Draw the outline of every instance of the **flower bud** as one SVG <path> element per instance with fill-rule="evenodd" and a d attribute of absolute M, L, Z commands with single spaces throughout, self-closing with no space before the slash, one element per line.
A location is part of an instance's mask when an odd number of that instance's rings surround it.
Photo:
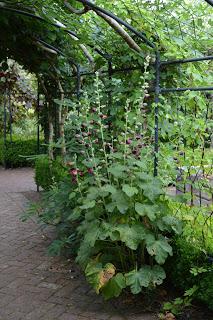
<path fill-rule="evenodd" d="M 87 170 L 89 174 L 92 174 L 90 175 L 94 174 L 94 172 L 93 168 L 88 168 Z"/>
<path fill-rule="evenodd" d="M 132 140 L 131 139 L 127 139 L 126 144 L 130 145 L 132 142 Z"/>

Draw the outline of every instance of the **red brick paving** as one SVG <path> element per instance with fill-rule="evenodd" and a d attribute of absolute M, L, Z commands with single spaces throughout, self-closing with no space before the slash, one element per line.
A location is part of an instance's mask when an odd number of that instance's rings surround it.
<path fill-rule="evenodd" d="M 25 223 L 21 222 L 20 217 L 28 203 L 26 196 L 28 192 L 35 192 L 36 188 L 33 179 L 33 169 L 22 169 L 8 170 L 0 169 L 0 320 L 94 320 L 122 320 L 126 319 L 137 320 L 153 320 L 157 318 L 148 314 L 132 315 L 123 315 L 122 311 L 117 309 L 111 303 L 105 302 L 90 289 L 82 275 L 74 263 L 65 261 L 61 258 L 55 258 L 47 256 L 47 248 L 52 234 L 51 230 L 42 231 L 34 220 L 29 220 Z"/>

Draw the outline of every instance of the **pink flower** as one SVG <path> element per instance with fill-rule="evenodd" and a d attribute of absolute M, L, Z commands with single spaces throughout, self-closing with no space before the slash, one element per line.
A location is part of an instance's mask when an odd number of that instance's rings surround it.
<path fill-rule="evenodd" d="M 132 142 L 132 140 L 131 139 L 127 139 L 126 144 L 130 145 Z"/>
<path fill-rule="evenodd" d="M 75 177 L 76 175 L 77 177 L 78 171 L 77 169 L 76 169 L 71 169 L 70 172 L 71 176 Z"/>
<path fill-rule="evenodd" d="M 87 170 L 89 174 L 94 174 L 93 168 L 88 168 L 88 170 Z"/>
<path fill-rule="evenodd" d="M 103 114 L 99 116 L 103 119 L 107 119 L 108 117 L 109 116 Z"/>

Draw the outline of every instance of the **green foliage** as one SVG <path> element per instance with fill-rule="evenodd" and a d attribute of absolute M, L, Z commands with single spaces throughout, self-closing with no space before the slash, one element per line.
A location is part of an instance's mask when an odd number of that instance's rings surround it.
<path fill-rule="evenodd" d="M 203 302 L 211 309 L 213 309 L 213 271 L 212 258 L 213 248 L 212 233 L 209 229 L 209 227 L 205 217 L 200 216 L 196 218 L 195 222 L 186 224 L 182 236 L 176 238 L 174 249 L 174 258 L 170 261 L 168 261 L 168 268 L 170 276 L 170 281 L 177 287 L 186 290 L 191 287 L 197 286 L 197 291 L 193 294 L 193 298 L 197 299 Z M 206 232 L 204 228 L 200 229 L 201 222 L 205 223 L 205 227 L 208 228 Z M 206 240 L 202 238 L 204 232 Z"/>
<path fill-rule="evenodd" d="M 170 311 L 173 315 L 177 316 L 183 313 L 184 309 L 191 306 L 191 303 L 198 289 L 198 286 L 194 285 L 193 287 L 185 291 L 183 297 L 179 297 L 170 302 L 167 302 L 163 304 L 163 311 L 166 312 Z M 162 314 L 160 314 L 160 319 L 165 319 L 164 315 Z"/>
<path fill-rule="evenodd" d="M 36 139 L 28 139 L 21 137 L 19 137 L 14 139 L 11 143 L 7 141 L 5 147 L 3 139 L 0 139 L 0 163 L 3 164 L 5 163 L 8 168 L 31 166 L 34 164 L 34 160 L 28 160 L 27 158 L 36 154 L 37 154 L 37 143 Z"/>
<path fill-rule="evenodd" d="M 54 183 L 59 183 L 67 174 L 67 172 L 62 163 L 62 161 L 59 157 L 55 160 L 50 160 L 48 156 L 46 155 L 41 155 L 36 157 L 35 164 L 35 181 L 37 185 L 41 187 L 45 190 L 49 190 Z"/>
<path fill-rule="evenodd" d="M 135 155 L 134 150 L 139 142 L 135 137 L 139 137 L 140 129 L 136 124 L 140 118 L 138 106 L 133 107 L 127 104 L 125 118 L 120 120 L 120 132 L 116 130 L 109 135 L 108 127 L 105 123 L 106 113 L 105 107 L 101 102 L 101 85 L 98 78 L 95 83 L 96 90 L 92 100 L 83 98 L 84 105 L 81 105 L 81 113 L 76 117 L 74 108 L 71 120 L 71 124 L 79 141 L 79 153 L 74 155 L 72 159 L 70 172 L 74 186 L 74 190 L 70 195 L 75 202 L 75 208 L 70 212 L 69 220 L 73 222 L 80 221 L 77 233 L 80 240 L 76 260 L 84 270 L 89 283 L 93 286 L 97 293 L 102 292 L 106 299 L 120 294 L 124 288 L 128 288 L 134 295 L 154 288 L 162 283 L 166 276 L 163 266 L 168 256 L 172 256 L 172 248 L 170 244 L 170 236 L 181 233 L 182 225 L 180 221 L 173 216 L 173 210 L 170 201 L 166 195 L 162 181 L 148 172 L 149 164 L 149 159 L 143 156 L 146 150 L 141 150 Z M 95 112 L 90 109 L 94 106 L 94 98 L 97 102 Z M 95 139 L 89 132 L 96 132 Z M 112 137 L 116 131 L 116 138 Z M 141 97 L 140 104 L 144 103 Z"/>

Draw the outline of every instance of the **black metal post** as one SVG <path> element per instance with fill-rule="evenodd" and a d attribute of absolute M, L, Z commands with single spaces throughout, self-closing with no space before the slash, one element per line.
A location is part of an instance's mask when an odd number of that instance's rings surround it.
<path fill-rule="evenodd" d="M 75 66 L 77 67 L 77 77 L 76 88 L 76 92 L 77 100 L 81 99 L 80 98 L 81 81 L 81 76 L 80 67 L 79 65 Z"/>
<path fill-rule="evenodd" d="M 156 53 L 155 70 L 156 68 L 155 89 L 155 110 L 154 108 L 155 123 L 154 127 L 155 133 L 154 152 L 154 176 L 157 176 L 158 174 L 158 160 L 159 142 L 159 104 L 160 86 L 160 54 L 158 50 Z"/>
<path fill-rule="evenodd" d="M 9 88 L 8 93 L 8 102 L 9 116 L 9 120 L 10 136 L 10 143 L 12 143 L 12 116 L 11 101 L 11 93 Z"/>
<path fill-rule="evenodd" d="M 112 61 L 111 56 L 108 60 L 108 72 L 109 86 L 110 84 L 108 95 L 108 109 L 109 111 L 109 107 L 113 106 L 112 105 L 112 96 L 111 83 L 113 70 L 112 67 Z"/>
<path fill-rule="evenodd" d="M 40 90 L 39 86 L 39 82 L 38 80 L 37 95 L 37 153 L 39 156 L 40 152 L 40 122 L 39 124 L 40 120 L 40 97 L 39 88 Z M 39 192 L 39 186 L 37 183 L 37 192 Z"/>
<path fill-rule="evenodd" d="M 7 111 L 6 107 L 7 101 L 7 88 L 5 88 L 4 97 L 4 151 L 6 150 L 6 146 L 7 130 Z M 3 158 L 4 163 L 4 167 L 6 170 L 6 166 L 5 151 L 4 153 L 4 160 Z"/>

